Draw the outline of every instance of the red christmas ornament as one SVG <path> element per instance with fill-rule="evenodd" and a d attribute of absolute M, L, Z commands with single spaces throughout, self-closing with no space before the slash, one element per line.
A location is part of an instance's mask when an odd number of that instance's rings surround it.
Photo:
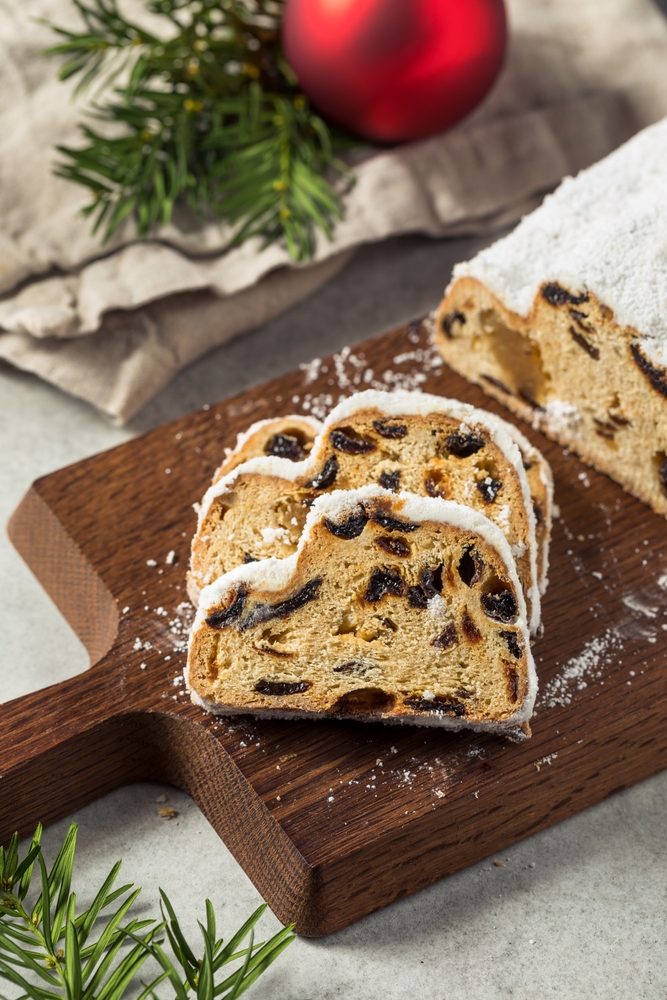
<path fill-rule="evenodd" d="M 389 143 L 417 139 L 449 128 L 470 112 L 487 93 L 502 66 L 507 30 L 503 0 L 288 0 L 284 15 L 282 45 L 305 93 L 326 118 L 372 140 Z"/>

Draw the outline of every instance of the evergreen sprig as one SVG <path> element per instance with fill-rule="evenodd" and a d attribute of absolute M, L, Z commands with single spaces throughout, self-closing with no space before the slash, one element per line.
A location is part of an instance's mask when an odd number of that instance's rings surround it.
<path fill-rule="evenodd" d="M 134 216 L 140 236 L 146 236 L 154 225 L 169 223 L 175 203 L 181 199 L 202 218 L 209 215 L 233 225 L 233 246 L 252 236 L 262 236 L 264 244 L 283 239 L 293 260 L 306 260 L 314 253 L 316 229 L 330 238 L 335 221 L 343 216 L 341 197 L 332 180 L 349 184 L 353 176 L 336 154 L 355 142 L 331 127 L 312 111 L 280 49 L 280 26 L 284 0 L 148 0 L 147 10 L 164 17 L 167 37 L 162 38 L 123 17 L 115 0 L 72 0 L 84 23 L 81 32 L 52 26 L 62 40 L 44 53 L 67 57 L 58 78 L 79 77 L 75 93 L 81 94 L 98 81 L 92 115 L 103 126 L 81 125 L 85 143 L 81 148 L 57 147 L 64 158 L 55 173 L 90 189 L 92 201 L 84 210 L 106 242 L 126 216 Z"/>
<path fill-rule="evenodd" d="M 129 913 L 141 890 L 129 884 L 114 888 L 121 865 L 120 860 L 112 868 L 87 909 L 81 911 L 71 887 L 78 827 L 72 825 L 49 872 L 41 849 L 41 825 L 36 830 L 26 855 L 19 861 L 19 836 L 14 834 L 7 849 L 0 847 L 0 976 L 21 990 L 20 1000 L 121 1000 L 148 959 L 153 959 L 160 971 L 147 983 L 143 983 L 137 1000 L 161 1000 L 156 988 L 166 982 L 177 1000 L 233 1000 L 243 994 L 294 939 L 293 926 L 285 927 L 266 942 L 254 943 L 254 928 L 267 906 L 261 905 L 226 943 L 218 937 L 213 904 L 207 899 L 205 923 L 198 922 L 204 944 L 200 957 L 185 937 L 168 896 L 160 889 L 162 920 L 130 918 Z M 35 867 L 39 870 L 39 892 L 29 906 L 28 900 Z M 230 963 L 238 963 L 231 972 Z"/>

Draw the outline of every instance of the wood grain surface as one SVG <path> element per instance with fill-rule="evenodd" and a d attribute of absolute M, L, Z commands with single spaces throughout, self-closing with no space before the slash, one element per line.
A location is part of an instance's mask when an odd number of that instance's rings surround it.
<path fill-rule="evenodd" d="M 183 579 L 196 518 L 192 507 L 201 497 L 226 447 L 255 419 L 295 412 L 324 413 L 350 392 L 370 386 L 417 388 L 463 399 L 503 414 L 502 408 L 439 363 L 424 326 L 413 324 L 191 415 L 35 482 L 9 524 L 13 542 L 90 651 L 91 669 L 82 675 L 0 706 L 0 843 L 16 829 L 29 834 L 38 820 L 48 824 L 122 784 L 149 779 L 169 782 L 190 793 L 279 918 L 307 936 L 325 935 L 667 767 L 667 522 L 533 430 L 522 427 L 553 463 L 560 516 L 555 522 L 549 588 L 543 608 L 545 635 L 534 647 L 540 683 L 532 738 L 519 746 L 494 736 L 359 723 L 215 719 L 192 705 L 181 681 L 190 617 Z"/>

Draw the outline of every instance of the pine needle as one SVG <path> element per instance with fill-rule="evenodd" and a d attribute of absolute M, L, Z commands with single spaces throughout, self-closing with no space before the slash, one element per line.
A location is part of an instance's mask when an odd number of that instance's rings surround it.
<path fill-rule="evenodd" d="M 297 262 L 313 257 L 318 230 L 330 241 L 336 221 L 342 217 L 342 191 L 354 178 L 337 155 L 356 141 L 334 129 L 313 113 L 282 53 L 279 34 L 284 0 L 147 0 L 148 11 L 165 19 L 164 39 L 123 17 L 115 0 L 72 0 L 84 24 L 79 33 L 52 25 L 60 40 L 43 53 L 63 57 L 59 79 L 77 78 L 76 97 L 91 91 L 90 122 L 81 125 L 82 146 L 57 146 L 61 158 L 55 174 L 89 189 L 91 200 L 83 211 L 106 243 L 128 215 L 134 218 L 139 236 L 146 237 L 159 225 L 168 225 L 177 202 L 187 204 L 201 219 L 216 218 L 233 226 L 232 246 L 259 236 L 265 245 L 280 240 Z"/>
<path fill-rule="evenodd" d="M 293 925 L 281 930 L 266 942 L 254 943 L 254 929 L 266 907 L 261 905 L 226 943 L 217 936 L 217 922 L 211 901 L 205 900 L 205 922 L 199 924 L 202 941 L 198 947 L 187 942 L 175 911 L 166 894 L 160 889 L 162 920 L 138 920 L 130 917 L 130 911 L 141 890 L 129 884 L 114 888 L 122 862 L 114 864 L 87 909 L 78 909 L 76 894 L 71 891 L 76 844 L 77 827 L 72 825 L 49 872 L 42 852 L 39 826 L 23 859 L 19 861 L 19 837 L 15 834 L 6 850 L 0 847 L 0 977 L 22 990 L 21 1000 L 120 1000 L 136 983 L 142 967 L 151 958 L 160 970 L 141 990 L 138 1000 L 161 1000 L 157 988 L 167 981 L 176 1000 L 230 1000 L 243 994 L 294 939 Z M 35 865 L 39 872 L 39 888 L 31 910 L 23 905 L 30 892 Z"/>

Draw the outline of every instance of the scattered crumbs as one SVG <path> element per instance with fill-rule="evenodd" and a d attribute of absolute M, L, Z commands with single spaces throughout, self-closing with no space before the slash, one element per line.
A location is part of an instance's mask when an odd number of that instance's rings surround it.
<path fill-rule="evenodd" d="M 561 513 L 559 505 L 553 502 L 552 507 L 552 515 L 554 519 L 560 519 Z"/>
<path fill-rule="evenodd" d="M 166 468 L 164 473 L 168 475 L 171 474 L 171 468 Z"/>
<path fill-rule="evenodd" d="M 584 471 L 578 474 L 578 479 L 583 483 L 585 487 L 590 487 L 590 481 L 586 472 Z"/>
<path fill-rule="evenodd" d="M 446 797 L 446 793 L 444 792 L 440 789 L 435 789 L 434 792 L 437 798 L 441 799 Z"/>
<path fill-rule="evenodd" d="M 141 639 L 138 636 L 135 640 L 133 647 L 133 650 L 137 651 L 143 648 L 143 644 Z"/>
<path fill-rule="evenodd" d="M 177 440 L 181 440 L 182 438 L 182 434 L 183 433 L 179 432 L 175 435 L 175 439 Z"/>
<path fill-rule="evenodd" d="M 393 746 L 391 746 L 390 749 L 390 754 L 394 754 L 394 755 L 398 753 L 398 750 Z"/>
<path fill-rule="evenodd" d="M 297 757 L 299 755 L 296 753 L 291 753 L 284 755 L 279 758 L 280 762 L 280 763 L 284 763 L 288 761 Z"/>
<path fill-rule="evenodd" d="M 504 867 L 504 865 L 501 861 L 495 860 L 494 859 L 493 864 L 496 867 Z"/>
<path fill-rule="evenodd" d="M 146 565 L 150 567 L 156 567 L 158 562 L 154 559 L 149 559 L 146 561 Z"/>
<path fill-rule="evenodd" d="M 594 577 L 598 580 L 602 580 L 603 576 L 601 572 L 597 571 L 592 571 L 591 574 Z"/>
<path fill-rule="evenodd" d="M 215 419 L 217 420 L 221 420 L 221 414 L 217 413 L 215 415 Z"/>
<path fill-rule="evenodd" d="M 534 762 L 535 769 L 539 772 L 542 765 L 546 764 L 550 766 L 553 760 L 559 755 L 555 752 L 545 756 Z"/>
<path fill-rule="evenodd" d="M 667 573 L 660 575 L 657 581 L 658 586 L 662 588 L 667 590 Z"/>
<path fill-rule="evenodd" d="M 475 791 L 471 794 L 477 799 L 479 798 L 479 791 Z"/>
<path fill-rule="evenodd" d="M 168 553 L 164 562 L 168 565 L 173 565 L 175 561 L 176 554 L 175 550 L 171 549 Z"/>
<path fill-rule="evenodd" d="M 156 804 L 163 804 L 167 802 L 168 800 L 167 796 L 165 794 L 161 794 L 157 796 L 155 800 Z"/>
<path fill-rule="evenodd" d="M 145 670 L 147 666 L 148 665 L 144 662 L 143 661 L 140 665 L 140 669 L 143 670 Z"/>
<path fill-rule="evenodd" d="M 332 795 L 328 796 L 327 801 L 331 803 L 332 802 L 334 802 L 334 797 L 335 796 Z"/>
<path fill-rule="evenodd" d="M 124 615 L 128 613 L 130 611 L 130 607 L 129 606 L 125 606 L 122 610 L 122 614 Z"/>
<path fill-rule="evenodd" d="M 159 816 L 164 819 L 169 820 L 176 818 L 180 814 L 174 808 L 168 807 L 160 807 L 157 811 Z"/>
<path fill-rule="evenodd" d="M 210 404 L 207 403 L 202 406 L 202 410 L 207 411 L 210 409 Z"/>
<path fill-rule="evenodd" d="M 380 767 L 384 766 L 384 761 L 383 763 L 382 759 L 378 758 L 379 759 L 376 759 L 375 765 Z"/>
<path fill-rule="evenodd" d="M 535 940 L 533 939 L 529 939 L 529 943 L 530 945 L 534 945 L 535 944 Z"/>
<path fill-rule="evenodd" d="M 192 504 L 192 507 L 197 514 L 200 512 L 201 508 L 201 504 L 197 501 Z"/>
<path fill-rule="evenodd" d="M 281 797 L 280 795 L 276 795 L 275 797 L 276 801 L 280 802 L 281 801 Z"/>

